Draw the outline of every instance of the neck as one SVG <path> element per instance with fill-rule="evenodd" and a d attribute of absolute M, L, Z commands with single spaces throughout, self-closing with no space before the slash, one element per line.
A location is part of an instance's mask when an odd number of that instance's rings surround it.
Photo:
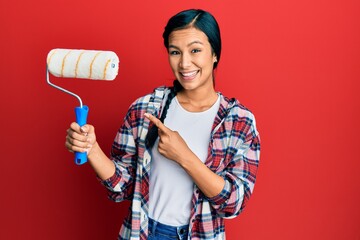
<path fill-rule="evenodd" d="M 177 95 L 178 100 L 182 107 L 191 112 L 199 112 L 204 111 L 210 108 L 216 101 L 218 97 L 218 96 L 214 88 L 212 87 L 211 89 L 201 90 L 200 89 L 194 90 L 186 90 L 184 89 L 180 91 Z"/>

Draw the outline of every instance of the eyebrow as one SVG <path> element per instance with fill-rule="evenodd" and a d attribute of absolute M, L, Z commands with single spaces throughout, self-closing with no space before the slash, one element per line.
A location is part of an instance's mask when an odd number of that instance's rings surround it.
<path fill-rule="evenodd" d="M 187 43 L 187 47 L 188 47 L 194 44 L 199 44 L 203 45 L 204 44 L 200 41 L 196 40 L 192 42 L 191 41 L 188 45 Z M 174 48 L 178 49 L 180 48 L 174 45 L 169 45 L 168 49 L 169 48 Z"/>

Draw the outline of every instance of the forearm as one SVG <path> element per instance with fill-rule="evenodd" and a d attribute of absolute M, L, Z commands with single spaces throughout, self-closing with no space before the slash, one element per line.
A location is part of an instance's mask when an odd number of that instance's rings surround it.
<path fill-rule="evenodd" d="M 110 160 L 102 150 L 98 144 L 97 141 L 88 155 L 88 159 L 90 164 L 100 179 L 105 180 L 113 176 L 115 172 L 115 167 L 114 163 Z"/>
<path fill-rule="evenodd" d="M 211 171 L 196 155 L 192 153 L 192 154 L 180 161 L 179 163 L 187 173 L 191 176 L 195 183 L 199 188 L 206 196 L 210 198 L 216 196 L 221 192 L 224 187 L 225 183 L 224 179 L 220 176 Z"/>

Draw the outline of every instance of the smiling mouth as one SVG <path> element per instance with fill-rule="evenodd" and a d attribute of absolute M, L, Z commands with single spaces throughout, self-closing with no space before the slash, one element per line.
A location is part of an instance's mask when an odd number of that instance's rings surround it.
<path fill-rule="evenodd" d="M 200 70 L 194 70 L 196 71 L 186 72 L 180 72 L 180 75 L 185 79 L 190 80 L 188 79 L 193 79 L 197 74 L 199 71 Z"/>

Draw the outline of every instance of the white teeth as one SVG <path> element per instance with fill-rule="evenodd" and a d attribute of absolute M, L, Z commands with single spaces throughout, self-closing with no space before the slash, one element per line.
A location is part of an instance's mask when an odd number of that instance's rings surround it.
<path fill-rule="evenodd" d="M 194 72 L 188 72 L 186 73 L 182 72 L 181 74 L 185 77 L 190 77 L 196 75 L 197 71 L 192 71 Z"/>

